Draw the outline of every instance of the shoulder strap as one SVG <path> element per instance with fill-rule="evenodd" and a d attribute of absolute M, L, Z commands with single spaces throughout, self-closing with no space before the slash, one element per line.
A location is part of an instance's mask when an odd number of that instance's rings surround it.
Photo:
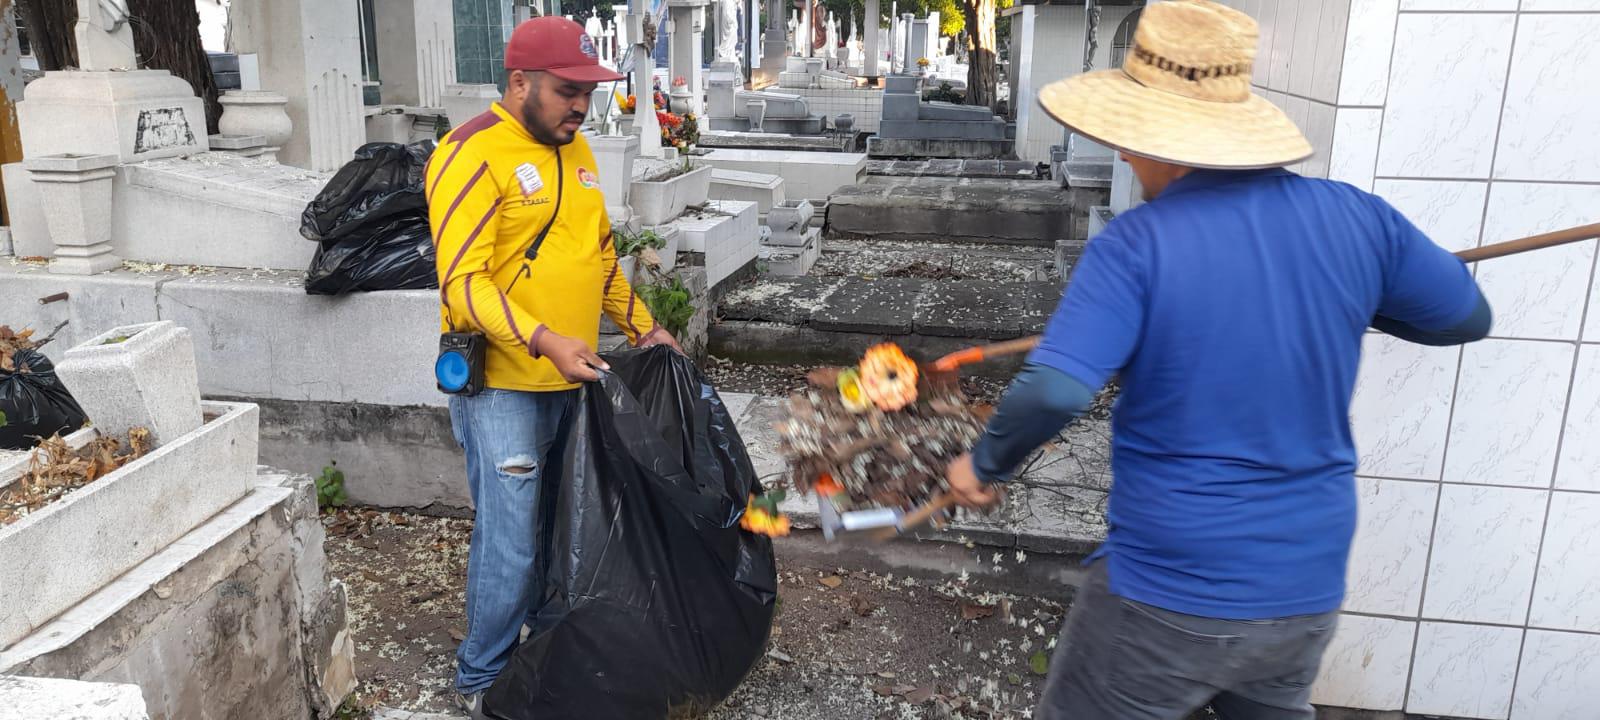
<path fill-rule="evenodd" d="M 564 181 L 565 175 L 561 149 L 558 145 L 555 149 L 557 162 L 558 182 L 555 207 L 549 219 L 525 253 L 526 260 L 530 262 L 536 260 L 540 248 L 546 239 L 556 220 L 559 215 L 564 194 Z"/>

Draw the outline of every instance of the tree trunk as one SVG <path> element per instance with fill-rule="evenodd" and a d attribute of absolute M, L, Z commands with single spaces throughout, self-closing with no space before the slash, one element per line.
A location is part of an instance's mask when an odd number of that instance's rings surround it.
<path fill-rule="evenodd" d="M 130 20 L 133 29 L 135 49 L 144 68 L 163 69 L 188 82 L 195 92 L 205 102 L 207 134 L 216 134 L 222 109 L 218 101 L 219 93 L 199 31 L 199 17 L 193 0 L 129 0 Z"/>
<path fill-rule="evenodd" d="M 76 3 L 61 0 L 19 0 L 17 7 L 35 56 L 39 63 L 40 69 L 46 71 L 58 71 L 77 66 L 77 58 L 73 29 L 77 16 Z"/>
<path fill-rule="evenodd" d="M 961 5 L 965 19 L 970 51 L 968 61 L 969 65 L 966 100 L 968 105 L 987 106 L 993 110 L 998 104 L 998 85 L 995 23 L 997 8 L 996 0 L 962 0 Z"/>

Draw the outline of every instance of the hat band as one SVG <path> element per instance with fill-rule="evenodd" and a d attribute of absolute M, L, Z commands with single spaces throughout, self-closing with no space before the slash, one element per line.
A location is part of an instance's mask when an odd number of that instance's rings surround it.
<path fill-rule="evenodd" d="M 1253 66 L 1250 62 L 1200 67 L 1183 65 L 1146 49 L 1136 43 L 1130 49 L 1130 53 L 1137 61 L 1163 72 L 1191 82 L 1212 78 L 1229 77 L 1252 74 Z"/>

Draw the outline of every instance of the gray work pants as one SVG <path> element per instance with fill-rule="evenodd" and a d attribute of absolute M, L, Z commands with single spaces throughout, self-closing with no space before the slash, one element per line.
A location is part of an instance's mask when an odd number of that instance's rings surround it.
<path fill-rule="evenodd" d="M 1033 717 L 1039 720 L 1182 720 L 1208 704 L 1225 720 L 1311 720 L 1316 716 L 1309 702 L 1310 688 L 1337 622 L 1337 613 L 1248 621 L 1205 618 L 1165 610 L 1114 595 L 1107 585 L 1105 562 L 1097 562 L 1074 600 L 1053 658 L 1039 708 Z"/>

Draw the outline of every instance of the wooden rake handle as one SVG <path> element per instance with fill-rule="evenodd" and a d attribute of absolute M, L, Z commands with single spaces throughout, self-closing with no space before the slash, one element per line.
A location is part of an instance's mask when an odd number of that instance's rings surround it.
<path fill-rule="evenodd" d="M 1463 262 L 1470 263 L 1593 239 L 1600 238 L 1600 222 L 1470 249 L 1455 253 Z M 945 356 L 934 362 L 933 366 L 935 370 L 944 372 L 953 371 L 961 366 L 990 359 L 1029 352 L 1039 344 L 1041 337 L 1036 335 L 1003 342 L 960 350 Z"/>

